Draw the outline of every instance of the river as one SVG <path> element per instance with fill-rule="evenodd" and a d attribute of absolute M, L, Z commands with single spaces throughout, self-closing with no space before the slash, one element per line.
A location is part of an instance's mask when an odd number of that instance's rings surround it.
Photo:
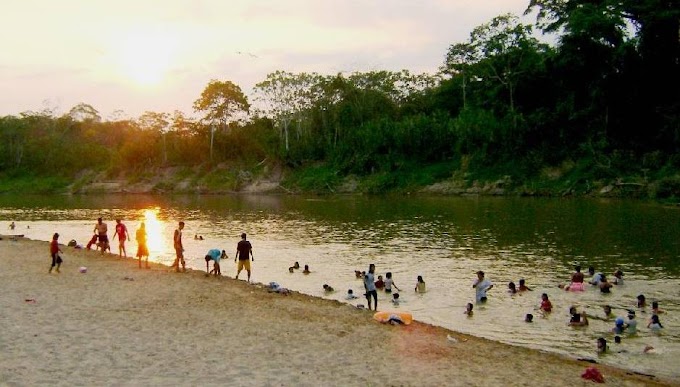
<path fill-rule="evenodd" d="M 367 269 L 369 263 L 376 263 L 378 276 L 391 271 L 403 301 L 397 308 L 390 303 L 391 295 L 379 291 L 379 309 L 409 311 L 418 320 L 489 339 L 580 358 L 589 358 L 635 371 L 680 380 L 676 359 L 680 356 L 680 209 L 646 202 L 619 200 L 533 198 L 390 197 L 336 196 L 320 197 L 254 195 L 250 196 L 156 196 L 134 195 L 80 196 L 18 196 L 0 195 L 0 234 L 23 234 L 29 238 L 48 241 L 56 231 L 65 245 L 71 238 L 84 245 L 89 240 L 97 217 L 104 217 L 112 237 L 116 218 L 121 218 L 133 236 L 141 220 L 146 220 L 152 260 L 169 265 L 173 261 L 172 234 L 179 220 L 185 220 L 184 241 L 188 266 L 205 271 L 204 255 L 211 248 L 225 249 L 232 260 L 222 261 L 222 273 L 232 278 L 235 274 L 234 253 L 240 234 L 245 231 L 254 248 L 253 281 L 267 283 L 274 281 L 292 290 L 343 302 L 348 288 L 361 296 L 363 284 L 353 271 Z M 591 266 L 611 277 L 616 268 L 623 270 L 625 283 L 604 295 L 592 287 L 581 293 L 561 291 L 556 285 L 567 283 L 574 265 Z M 612 321 L 603 319 L 602 305 L 611 305 L 616 316 L 626 317 L 626 309 L 636 309 L 639 331 L 636 335 L 623 335 L 622 344 L 613 344 Z M 473 318 L 463 314 L 466 303 L 474 301 L 473 281 L 479 269 L 495 284 L 485 305 L 476 305 Z M 659 316 L 664 327 L 659 335 L 646 328 L 651 310 L 636 308 L 636 296 L 643 293 L 649 302 L 658 301 L 665 312 Z M 591 317 L 588 328 L 568 327 L 570 305 L 586 310 Z M 514 296 L 507 293 L 507 283 L 524 278 L 533 291 Z M 537 310 L 542 292 L 548 294 L 555 309 L 544 316 Z M 610 353 L 598 357 L 595 350 L 597 337 L 605 337 L 610 343 Z M 287 271 L 294 261 L 310 266 L 311 275 Z M 427 285 L 427 293 L 415 294 L 416 276 L 422 275 Z M 128 255 L 135 255 L 136 242 L 128 242 Z M 330 294 L 323 291 L 322 284 L 329 284 L 337 290 Z M 533 323 L 523 322 L 527 312 L 536 315 Z M 642 351 L 647 344 L 656 348 L 647 354 Z M 14 231 L 7 229 L 12 220 L 17 224 Z M 365 304 L 364 298 L 349 303 Z M 115 241 L 111 249 L 117 253 Z"/>

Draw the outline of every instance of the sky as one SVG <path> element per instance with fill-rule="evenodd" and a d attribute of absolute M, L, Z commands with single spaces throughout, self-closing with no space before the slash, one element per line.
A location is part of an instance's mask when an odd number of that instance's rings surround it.
<path fill-rule="evenodd" d="M 22 0 L 3 1 L 0 30 L 0 116 L 47 109 L 62 115 L 81 102 L 92 105 L 104 119 L 137 117 L 146 111 L 171 113 L 176 109 L 193 116 L 192 104 L 211 80 L 230 81 L 238 85 L 251 100 L 254 85 L 266 79 L 267 74 L 280 70 L 296 73 L 315 72 L 323 75 L 382 70 L 398 71 L 405 69 L 415 73 L 437 73 L 450 44 L 466 42 L 472 29 L 501 14 L 510 13 L 521 17 L 530 0 L 126 0 Z M 533 19 L 522 19 L 530 24 Z"/>

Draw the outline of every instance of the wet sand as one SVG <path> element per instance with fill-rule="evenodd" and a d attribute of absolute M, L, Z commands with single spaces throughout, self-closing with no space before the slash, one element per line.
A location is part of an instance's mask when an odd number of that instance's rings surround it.
<path fill-rule="evenodd" d="M 48 242 L 3 238 L 0 243 L 0 385 L 159 385 L 354 386 L 393 385 L 397 386 L 492 385 L 578 386 L 592 384 L 579 377 L 590 363 L 465 335 L 419 322 L 406 326 L 383 325 L 373 320 L 371 312 L 337 302 L 295 293 L 284 295 L 268 292 L 263 286 L 227 278 L 206 277 L 204 272 L 175 273 L 167 267 L 155 264 L 149 270 L 139 269 L 135 260 L 62 246 L 64 262 L 60 273 L 47 274 L 50 263 Z M 617 386 L 680 385 L 677 381 L 659 380 L 597 363 L 608 384 Z M 231 261 L 224 261 L 221 270 L 231 269 Z M 80 266 L 88 267 L 86 273 L 79 273 Z"/>

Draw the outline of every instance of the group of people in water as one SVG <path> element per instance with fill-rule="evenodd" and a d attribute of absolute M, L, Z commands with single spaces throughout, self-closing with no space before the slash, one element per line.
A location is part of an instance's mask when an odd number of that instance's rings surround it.
<path fill-rule="evenodd" d="M 609 281 L 603 273 L 598 273 L 592 266 L 587 269 L 590 279 L 586 281 L 586 277 L 581 271 L 581 267 L 576 265 L 570 281 L 567 285 L 558 285 L 560 289 L 572 292 L 580 292 L 585 291 L 587 287 L 594 287 L 602 293 L 611 293 L 612 287 L 623 285 L 623 272 L 617 269 L 613 274 L 613 280 Z M 614 325 L 610 332 L 615 335 L 615 343 L 621 343 L 621 334 L 635 335 L 637 331 L 636 313 L 634 309 L 627 309 L 627 319 L 614 316 L 611 306 L 603 305 L 604 317 L 590 316 L 590 317 L 607 321 L 613 319 Z M 574 306 L 570 306 L 569 310 L 570 318 L 568 325 L 574 327 L 583 327 L 589 325 L 588 316 L 584 310 L 580 311 Z M 658 315 L 664 312 L 659 309 L 658 301 L 652 302 L 651 314 L 647 326 L 652 332 L 657 332 L 663 328 Z M 478 278 L 473 287 L 484 287 L 484 292 L 477 291 L 477 301 L 482 303 L 486 301 L 485 291 L 490 289 L 493 285 L 484 282 L 484 272 L 478 272 Z M 542 293 L 539 311 L 544 314 L 552 312 L 553 306 L 547 293 Z M 518 289 L 512 281 L 508 285 L 508 292 L 512 294 L 533 290 L 526 286 L 525 280 L 521 278 Z M 608 349 L 606 337 L 599 337 L 597 341 L 597 353 L 606 353 Z M 637 296 L 637 308 L 646 313 L 647 302 L 645 295 L 641 294 Z M 464 313 L 472 316 L 473 304 L 468 304 Z M 529 323 L 533 322 L 533 314 L 526 314 L 525 321 Z M 647 345 L 643 351 L 648 352 L 654 348 Z"/>
<path fill-rule="evenodd" d="M 375 265 L 370 263 L 368 271 L 355 270 L 355 277 L 363 280 L 364 291 L 363 295 L 366 297 L 368 305 L 367 306 L 369 310 L 377 310 L 377 303 L 378 299 L 377 294 L 378 290 L 381 290 L 388 294 L 392 295 L 391 303 L 396 306 L 403 302 L 399 292 L 403 290 L 397 286 L 394 280 L 392 272 L 386 272 L 384 280 L 382 275 L 378 275 L 377 281 L 375 277 Z M 418 275 L 416 279 L 416 284 L 413 290 L 417 293 L 422 293 L 426 292 L 426 285 L 422 276 Z M 349 288 L 346 293 L 345 300 L 354 300 L 360 298 L 354 293 L 354 289 Z M 327 284 L 323 284 L 323 288 L 324 292 L 331 293 L 335 291 L 333 287 Z M 356 307 L 363 308 L 364 304 L 360 304 Z M 309 267 L 305 266 L 306 270 Z"/>
<path fill-rule="evenodd" d="M 381 290 L 392 295 L 392 303 L 397 306 L 401 302 L 399 293 L 402 289 L 396 283 L 391 272 L 386 272 L 384 280 L 382 275 L 375 276 L 375 265 L 370 263 L 368 271 L 355 270 L 356 277 L 363 280 L 364 292 L 369 310 L 377 310 L 377 291 Z M 624 283 L 622 270 L 616 270 L 611 281 L 602 273 L 598 273 L 592 266 L 588 268 L 589 281 L 577 264 L 568 284 L 559 286 L 560 289 L 571 292 L 583 292 L 588 287 L 594 287 L 602 293 L 610 293 L 613 287 Z M 589 316 L 604 320 L 613 319 L 614 323 L 611 333 L 616 335 L 615 342 L 620 342 L 622 333 L 637 334 L 636 311 L 628 308 L 627 318 L 615 317 L 609 304 L 603 306 L 604 317 Z M 254 261 L 252 246 L 243 232 L 237 246 L 234 262 L 238 261 L 236 280 L 242 270 L 246 269 L 249 282 L 251 275 L 250 261 Z M 99 217 L 93 231 L 93 236 L 86 248 L 90 250 L 94 244 L 103 253 L 110 250 L 107 224 Z M 207 275 L 221 276 L 220 260 L 228 258 L 226 250 L 214 248 L 207 251 L 205 258 Z M 475 291 L 475 302 L 481 305 L 487 301 L 487 292 L 495 286 L 486 278 L 484 271 L 478 271 L 472 287 Z M 140 269 L 145 258 L 145 267 L 149 269 L 147 239 L 145 223 L 141 222 L 135 234 L 138 246 L 136 255 Z M 185 270 L 184 249 L 182 242 L 182 232 L 185 222 L 179 222 L 173 236 L 173 242 L 176 253 L 176 257 L 172 266 L 178 271 Z M 113 239 L 118 238 L 119 257 L 127 257 L 125 242 L 131 239 L 127 228 L 121 219 L 117 219 Z M 51 265 L 49 271 L 55 270 L 57 274 L 63 261 L 58 243 L 59 234 L 55 233 L 50 244 Z M 589 325 L 588 315 L 584 311 L 580 311 L 572 305 L 569 309 L 570 318 L 568 326 L 580 327 Z M 652 331 L 658 331 L 664 328 L 658 316 L 664 312 L 659 309 L 658 300 L 651 303 L 651 314 L 647 326 Z M 513 282 L 508 282 L 508 293 L 515 294 L 534 290 L 527 286 L 525 279 L 520 279 L 517 285 Z M 542 293 L 539 309 L 541 314 L 551 313 L 554 308 L 547 293 Z M 425 293 L 426 287 L 423 277 L 419 275 L 416 279 L 414 291 L 418 293 Z M 598 353 L 605 353 L 608 349 L 607 341 L 603 336 L 597 339 Z M 637 308 L 646 313 L 647 302 L 645 296 L 641 294 L 637 296 Z M 470 317 L 474 315 L 474 303 L 467 303 L 464 313 Z M 348 289 L 345 299 L 350 300 L 359 298 L 352 289 Z M 288 270 L 292 274 L 302 266 L 296 261 Z M 525 314 L 525 321 L 530 324 L 534 319 L 533 313 Z M 332 286 L 324 283 L 323 288 L 325 292 L 335 292 Z M 311 274 L 310 265 L 304 265 L 303 274 Z M 209 268 L 209 261 L 213 261 L 213 269 Z"/>

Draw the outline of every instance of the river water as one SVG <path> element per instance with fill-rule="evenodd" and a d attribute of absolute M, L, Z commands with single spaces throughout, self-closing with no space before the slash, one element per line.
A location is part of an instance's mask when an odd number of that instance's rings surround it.
<path fill-rule="evenodd" d="M 363 282 L 355 277 L 355 270 L 367 270 L 369 263 L 375 263 L 377 276 L 391 271 L 403 302 L 398 306 L 392 305 L 390 295 L 379 291 L 379 309 L 410 311 L 417 320 L 498 341 L 581 358 L 587 358 L 644 373 L 680 380 L 677 360 L 680 356 L 680 208 L 634 201 L 519 198 L 381 197 L 343 196 L 315 197 L 287 196 L 155 196 L 131 195 L 85 196 L 0 196 L 0 234 L 16 233 L 47 242 L 56 231 L 65 245 L 71 238 L 84 245 L 89 240 L 97 217 L 105 218 L 112 238 L 116 218 L 122 218 L 133 237 L 141 220 L 146 220 L 152 261 L 169 264 L 173 261 L 172 234 L 179 220 L 185 221 L 184 242 L 188 266 L 205 271 L 204 255 L 211 248 L 225 249 L 232 259 L 222 262 L 222 273 L 232 278 L 235 274 L 234 253 L 241 232 L 247 232 L 255 258 L 252 281 L 264 283 L 274 281 L 292 290 L 343 302 L 348 288 L 362 296 Z M 593 288 L 578 293 L 561 291 L 556 285 L 567 282 L 576 263 L 586 268 L 591 265 L 611 278 L 617 268 L 624 272 L 625 283 L 605 295 Z M 622 344 L 613 344 L 612 321 L 603 319 L 602 305 L 611 305 L 616 316 L 626 317 L 626 309 L 636 309 L 639 331 L 636 335 L 623 335 Z M 475 301 L 472 285 L 477 270 L 483 270 L 495 285 L 485 305 L 476 305 L 472 318 L 463 313 L 466 303 Z M 646 327 L 652 311 L 635 307 L 638 293 L 660 303 L 663 331 L 654 334 Z M 570 305 L 586 310 L 591 319 L 588 328 L 568 327 Z M 506 284 L 524 278 L 533 291 L 510 296 Z M 537 310 L 542 292 L 548 294 L 555 309 L 544 317 Z M 610 343 L 610 353 L 599 357 L 595 350 L 597 337 L 605 337 Z M 311 266 L 311 275 L 287 271 L 294 261 Z M 427 285 L 427 293 L 415 294 L 416 276 L 422 275 Z M 136 242 L 128 242 L 128 255 L 135 255 Z M 337 290 L 330 294 L 323 291 L 322 284 L 329 284 Z M 526 313 L 535 314 L 534 323 L 523 322 Z M 647 354 L 642 352 L 647 344 L 656 348 Z M 7 229 L 11 220 L 17 224 L 14 231 Z M 362 298 L 348 303 L 366 304 Z M 194 240 L 198 234 L 205 240 Z M 116 241 L 111 248 L 117 252 Z"/>

